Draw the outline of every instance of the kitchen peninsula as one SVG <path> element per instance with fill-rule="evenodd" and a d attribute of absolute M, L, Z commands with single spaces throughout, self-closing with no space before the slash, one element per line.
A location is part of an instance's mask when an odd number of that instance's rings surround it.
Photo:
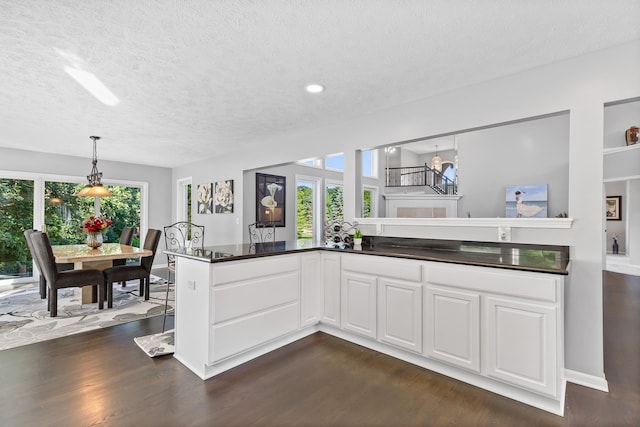
<path fill-rule="evenodd" d="M 366 236 L 362 247 L 342 249 L 308 241 L 286 241 L 251 245 L 241 244 L 171 251 L 177 257 L 176 294 L 176 358 L 200 377 L 205 379 L 315 332 L 321 331 L 562 416 L 564 405 L 564 282 L 569 276 L 569 247 L 555 246 Z"/>

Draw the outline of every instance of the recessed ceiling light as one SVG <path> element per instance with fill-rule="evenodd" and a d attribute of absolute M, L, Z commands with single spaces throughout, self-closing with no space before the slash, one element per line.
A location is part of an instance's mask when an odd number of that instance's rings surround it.
<path fill-rule="evenodd" d="M 310 93 L 319 93 L 324 91 L 325 89 L 325 87 L 319 84 L 310 84 L 306 86 L 306 91 Z"/>

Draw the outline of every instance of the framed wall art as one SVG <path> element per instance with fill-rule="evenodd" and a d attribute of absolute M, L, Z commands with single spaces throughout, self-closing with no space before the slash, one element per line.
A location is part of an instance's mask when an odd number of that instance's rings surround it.
<path fill-rule="evenodd" d="M 286 209 L 286 177 L 266 174 L 256 173 L 256 221 L 262 223 L 275 225 L 277 227 L 285 227 Z"/>
<path fill-rule="evenodd" d="M 606 196 L 606 220 L 622 220 L 621 211 L 622 206 L 621 204 L 622 196 Z"/>
<path fill-rule="evenodd" d="M 542 184 L 538 185 L 528 185 L 506 186 L 506 218 L 547 218 L 547 207 L 548 203 L 547 184 Z"/>
<path fill-rule="evenodd" d="M 225 180 L 221 181 L 217 181 L 215 184 L 215 198 L 214 203 L 215 213 L 229 214 L 234 212 L 234 207 L 233 180 Z"/>
<path fill-rule="evenodd" d="M 203 184 L 198 184 L 197 189 L 197 210 L 199 214 L 213 214 L 213 196 L 212 192 L 213 188 L 213 183 L 205 183 Z"/>

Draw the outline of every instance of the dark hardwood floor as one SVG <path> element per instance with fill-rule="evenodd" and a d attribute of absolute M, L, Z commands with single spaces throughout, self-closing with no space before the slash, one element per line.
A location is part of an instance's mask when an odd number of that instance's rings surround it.
<path fill-rule="evenodd" d="M 446 425 L 547 426 L 640 426 L 640 277 L 605 272 L 605 369 L 611 393 L 605 393 L 568 383 L 565 417 L 559 417 L 381 354 L 321 333 L 315 334 L 206 381 L 202 381 L 170 356 L 153 359 L 147 357 L 133 342 L 133 337 L 158 332 L 161 328 L 162 316 L 8 350 L 0 351 L 0 426 L 80 426 L 99 425 L 132 426 L 406 426 Z"/>

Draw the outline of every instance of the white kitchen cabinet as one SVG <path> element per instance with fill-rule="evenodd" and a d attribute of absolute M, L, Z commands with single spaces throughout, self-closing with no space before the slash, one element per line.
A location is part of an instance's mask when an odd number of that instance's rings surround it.
<path fill-rule="evenodd" d="M 384 278 L 378 278 L 378 332 L 380 341 L 400 347 L 418 353 L 422 353 L 422 285 L 418 283 L 413 283 Z"/>
<path fill-rule="evenodd" d="M 425 310 L 425 355 L 440 360 L 477 372 L 480 370 L 480 294 L 472 292 L 429 285 L 426 287 L 424 304 Z"/>
<path fill-rule="evenodd" d="M 341 256 L 337 253 L 324 252 L 320 254 L 321 266 L 321 322 L 338 327 L 340 327 L 340 310 L 341 286 Z"/>
<path fill-rule="evenodd" d="M 320 254 L 316 252 L 300 254 L 300 294 L 301 326 L 304 327 L 318 323 L 320 319 L 320 301 L 321 291 L 320 282 L 321 278 L 320 267 Z"/>
<path fill-rule="evenodd" d="M 556 330 L 557 320 L 557 309 L 555 304 L 542 302 L 526 301 L 505 297 L 487 296 L 484 304 L 485 314 L 484 331 L 485 348 L 484 355 L 486 375 L 542 393 L 556 397 L 558 393 L 557 338 Z"/>
<path fill-rule="evenodd" d="M 213 266 L 214 283 L 212 287 L 210 309 L 211 324 L 209 346 L 209 362 L 214 363 L 299 329 L 300 325 L 300 255 L 290 255 L 280 257 L 262 258 L 231 263 L 223 263 Z"/>
<path fill-rule="evenodd" d="M 341 303 L 341 327 L 346 330 L 376 339 L 377 335 L 376 300 L 377 302 L 377 281 L 375 277 L 351 272 L 343 272 L 342 278 Z"/>

